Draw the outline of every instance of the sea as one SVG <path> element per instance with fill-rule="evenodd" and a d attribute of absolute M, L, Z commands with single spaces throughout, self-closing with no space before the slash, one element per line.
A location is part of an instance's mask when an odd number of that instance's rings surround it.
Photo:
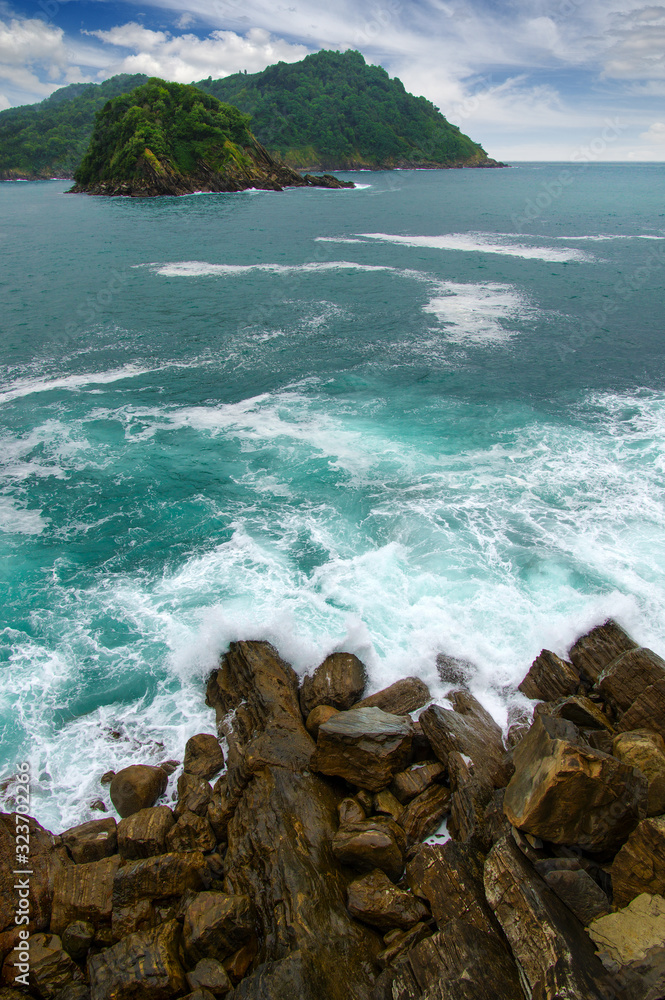
<path fill-rule="evenodd" d="M 515 688 L 543 646 L 563 655 L 577 636 L 612 615 L 640 642 L 665 655 L 665 165 L 661 164 L 521 163 L 506 169 L 348 173 L 354 190 L 292 189 L 140 200 L 69 195 L 67 181 L 0 184 L 0 498 L 2 803 L 11 808 L 16 764 L 31 764 L 31 812 L 53 832 L 102 814 L 91 803 L 111 804 L 100 775 L 133 763 L 180 760 L 189 735 L 216 730 L 213 711 L 205 706 L 205 679 L 234 639 L 268 639 L 302 676 L 337 649 L 356 653 L 367 666 L 371 692 L 409 675 L 424 679 L 437 699 L 449 690 L 436 668 L 440 654 L 462 660 L 471 690 L 504 727 L 526 704 Z"/>

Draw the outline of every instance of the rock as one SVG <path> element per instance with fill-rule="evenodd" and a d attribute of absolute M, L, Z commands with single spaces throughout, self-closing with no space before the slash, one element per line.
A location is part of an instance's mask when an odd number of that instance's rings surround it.
<path fill-rule="evenodd" d="M 183 1000 L 215 1000 L 214 996 L 208 989 L 198 988 L 186 996 Z"/>
<path fill-rule="evenodd" d="M 158 766 L 169 776 L 173 774 L 179 767 L 181 762 L 175 759 L 171 759 L 160 763 Z"/>
<path fill-rule="evenodd" d="M 187 973 L 186 978 L 190 989 L 194 990 L 199 989 L 208 990 L 213 997 L 223 996 L 231 990 L 232 985 L 224 966 L 214 958 L 204 958 L 199 961 L 193 971 Z"/>
<path fill-rule="evenodd" d="M 355 187 L 354 182 L 343 181 L 330 174 L 316 175 L 304 174 L 302 180 L 309 186 L 326 188 L 331 189 L 346 189 Z M 336 655 L 345 655 L 343 654 L 333 654 Z"/>
<path fill-rule="evenodd" d="M 131 907 L 141 900 L 160 900 L 175 896 L 180 896 L 188 889 L 199 891 L 204 888 L 209 874 L 205 858 L 200 852 L 190 853 L 170 853 L 126 863 L 116 872 L 113 884 L 113 908 Z"/>
<path fill-rule="evenodd" d="M 563 720 L 541 715 L 536 718 L 529 732 L 513 753 L 515 773 L 505 792 L 504 808 L 509 821 L 518 828 L 552 843 L 576 845 L 592 852 L 616 851 L 646 813 L 647 783 L 643 776 L 625 764 L 577 742 L 577 731 L 573 725 Z"/>
<path fill-rule="evenodd" d="M 96 928 L 103 923 L 110 923 L 111 917 L 114 879 L 117 872 L 120 860 L 118 855 L 95 862 L 64 867 L 58 870 L 54 879 L 53 902 L 50 930 L 57 935 L 65 931 L 68 925 L 77 921 L 89 922 Z"/>
<path fill-rule="evenodd" d="M 429 912 L 420 900 L 410 892 L 397 888 L 382 871 L 375 869 L 367 875 L 352 882 L 348 887 L 347 904 L 350 913 L 358 920 L 383 930 L 395 927 L 406 929 L 429 918 Z"/>
<path fill-rule="evenodd" d="M 509 781 L 512 769 L 503 744 L 501 729 L 475 698 L 467 691 L 456 691 L 449 696 L 453 711 L 447 710 L 437 705 L 432 706 L 422 713 L 419 720 L 425 733 L 439 760 L 446 766 L 450 753 L 457 752 L 468 758 L 479 778 L 485 776 L 494 788 L 504 787 Z"/>
<path fill-rule="evenodd" d="M 621 731 L 630 731 L 642 728 L 654 730 L 665 736 L 665 661 L 651 650 L 643 648 L 635 648 L 621 655 L 604 669 L 598 680 L 598 689 L 603 696 L 614 708 L 618 717 L 617 728 Z"/>
<path fill-rule="evenodd" d="M 18 900 L 15 885 L 20 877 L 13 873 L 22 866 L 16 864 L 18 836 L 26 838 L 29 842 L 29 869 L 32 873 L 27 881 L 29 893 L 27 902 L 30 919 L 27 929 L 32 933 L 47 929 L 50 921 L 52 897 L 52 883 L 56 872 L 62 865 L 73 866 L 64 847 L 56 848 L 53 836 L 32 818 L 15 813 L 7 814 L 0 813 L 0 961 L 11 951 L 18 940 L 18 927 L 15 923 L 15 914 Z"/>
<path fill-rule="evenodd" d="M 665 899 L 659 895 L 641 894 L 620 911 L 603 916 L 593 922 L 587 931 L 598 948 L 598 954 L 605 967 L 629 988 L 629 1000 L 654 1000 L 665 995 Z"/>
<path fill-rule="evenodd" d="M 375 817 L 339 828 L 332 841 L 332 848 L 334 856 L 340 863 L 362 871 L 378 868 L 395 881 L 401 876 L 404 866 L 404 860 L 406 849 L 406 837 L 402 828 L 386 817 Z"/>
<path fill-rule="evenodd" d="M 506 837 L 493 847 L 486 861 L 484 878 L 486 897 L 505 933 L 515 958 L 519 962 L 533 995 L 549 999 L 582 997 L 586 1000 L 603 1000 L 612 994 L 606 972 L 594 952 L 593 945 L 578 921 L 538 875 L 510 837 Z"/>
<path fill-rule="evenodd" d="M 185 747 L 184 772 L 192 774 L 204 780 L 209 780 L 221 771 L 224 766 L 224 754 L 217 738 L 213 735 L 203 733 L 193 736 L 188 740 Z"/>
<path fill-rule="evenodd" d="M 340 652 L 329 655 L 311 676 L 304 676 L 300 690 L 300 705 L 304 718 L 308 718 L 312 710 L 320 706 L 331 706 L 341 711 L 347 710 L 361 698 L 367 681 L 366 670 L 361 661 L 353 654 Z"/>
<path fill-rule="evenodd" d="M 111 817 L 100 820 L 91 821 L 65 831 L 60 835 L 74 861 L 76 864 L 94 862 L 113 855 L 117 850 L 116 820 Z"/>
<path fill-rule="evenodd" d="M 361 822 L 366 819 L 365 811 L 357 800 L 353 798 L 345 798 L 340 803 L 338 807 L 339 822 L 341 826 L 348 826 L 349 824 Z"/>
<path fill-rule="evenodd" d="M 319 705 L 310 712 L 306 719 L 306 728 L 308 732 L 315 741 L 318 737 L 319 727 L 335 715 L 338 714 L 339 710 L 328 705 Z"/>
<path fill-rule="evenodd" d="M 166 773 L 160 768 L 147 765 L 131 765 L 117 773 L 111 781 L 110 794 L 113 804 L 120 816 L 124 818 L 142 809 L 153 806 L 166 789 L 168 779 Z"/>
<path fill-rule="evenodd" d="M 425 938 L 432 934 L 432 929 L 427 923 L 419 922 L 407 930 L 403 931 L 395 929 L 383 937 L 387 947 L 376 957 L 379 965 L 384 968 L 394 963 L 398 957 L 408 951 Z"/>
<path fill-rule="evenodd" d="M 102 775 L 99 782 L 103 785 L 110 785 L 112 781 L 115 776 L 116 772 L 112 770 L 109 770 Z"/>
<path fill-rule="evenodd" d="M 477 928 L 485 934 L 501 935 L 499 926 L 486 899 L 483 880 L 484 874 L 484 855 L 475 843 L 460 843 L 451 840 L 441 845 L 420 844 L 413 852 L 406 866 L 406 881 L 414 893 L 427 901 L 439 929 L 443 929 L 450 920 L 460 920 Z"/>
<path fill-rule="evenodd" d="M 394 777 L 390 790 L 400 803 L 407 804 L 411 799 L 420 794 L 437 781 L 441 781 L 445 778 L 446 770 L 440 762 L 418 763 L 412 765 L 404 771 L 397 773 Z"/>
<path fill-rule="evenodd" d="M 102 799 L 96 799 L 90 802 L 90 809 L 97 811 L 103 812 L 107 812 L 107 807 L 105 803 Z"/>
<path fill-rule="evenodd" d="M 624 907 L 637 896 L 643 893 L 665 895 L 665 815 L 643 820 L 631 834 L 615 858 L 610 869 L 613 891 L 613 899 L 615 906 Z"/>
<path fill-rule="evenodd" d="M 476 669 L 473 663 L 467 660 L 452 656 L 448 654 L 438 654 L 436 660 L 437 671 L 442 682 L 446 684 L 451 684 L 461 688 L 468 688 L 469 681 Z"/>
<path fill-rule="evenodd" d="M 554 701 L 559 698 L 576 694 L 580 684 L 580 678 L 579 671 L 569 662 L 561 658 L 549 650 L 543 649 L 533 662 L 526 676 L 518 687 L 519 691 L 532 700 Z"/>
<path fill-rule="evenodd" d="M 93 925 L 86 921 L 75 921 L 67 926 L 62 935 L 62 945 L 65 950 L 75 962 L 82 962 L 85 958 L 95 938 L 95 929 Z"/>
<path fill-rule="evenodd" d="M 175 820 L 172 810 L 166 806 L 160 806 L 140 810 L 120 822 L 117 829 L 118 850 L 121 858 L 125 860 L 151 857 L 166 852 L 166 836 L 175 824 Z"/>
<path fill-rule="evenodd" d="M 576 916 L 584 926 L 588 926 L 594 919 L 609 912 L 611 908 L 608 897 L 587 872 L 580 869 L 576 871 L 556 870 L 547 872 L 542 876 L 547 884 Z"/>
<path fill-rule="evenodd" d="M 613 732 L 612 726 L 608 718 L 595 703 L 585 696 L 575 696 L 555 701 L 546 705 L 538 706 L 536 710 L 539 714 L 544 713 L 569 721 L 581 729 L 587 729 Z"/>
<path fill-rule="evenodd" d="M 409 759 L 413 730 L 411 722 L 408 718 L 391 715 L 375 707 L 342 711 L 320 727 L 316 749 L 311 760 L 311 769 L 327 775 L 342 777 L 353 784 L 369 791 L 378 791 L 387 786 L 396 772 L 402 770 Z"/>
<path fill-rule="evenodd" d="M 373 813 L 380 815 L 386 815 L 397 822 L 403 810 L 403 806 L 388 789 L 384 789 L 373 796 Z"/>
<path fill-rule="evenodd" d="M 230 794 L 227 785 L 225 781 L 219 787 L 208 804 L 206 816 L 218 842 L 225 842 L 227 838 L 227 831 L 228 823 L 233 814 L 236 802 Z"/>
<path fill-rule="evenodd" d="M 256 937 L 252 937 L 245 945 L 224 961 L 223 965 L 232 982 L 237 983 L 246 975 L 253 962 L 256 957 L 258 950 L 258 945 Z"/>
<path fill-rule="evenodd" d="M 116 945 L 90 958 L 88 964 L 90 980 L 91 1000 L 166 1000 L 185 993 L 187 985 L 179 957 L 180 926 L 176 921 L 170 920 L 154 929 L 131 934 Z"/>
<path fill-rule="evenodd" d="M 190 904 L 185 914 L 183 933 L 183 941 L 186 952 L 195 963 L 205 958 L 223 959 L 236 951 L 254 934 L 254 916 L 252 904 L 247 895 L 232 895 L 216 892 L 203 892 Z"/>
<path fill-rule="evenodd" d="M 429 689 L 425 683 L 416 677 L 409 677 L 399 681 L 380 691 L 359 701 L 354 705 L 354 709 L 378 708 L 387 713 L 399 716 L 407 715 L 426 705 L 432 699 Z"/>
<path fill-rule="evenodd" d="M 645 729 L 623 733 L 616 737 L 613 742 L 612 752 L 614 756 L 631 767 L 638 768 L 647 778 L 648 788 L 647 816 L 656 816 L 665 813 L 665 742 L 661 735 Z"/>
<path fill-rule="evenodd" d="M 467 762 L 468 758 L 458 752 L 451 752 L 448 757 L 448 765 L 451 790 L 450 809 L 450 818 L 448 824 L 449 833 L 455 840 L 468 841 L 474 838 L 489 850 L 488 834 L 485 828 L 485 820 L 486 812 L 492 802 L 495 789 L 486 771 L 478 773 Z"/>
<path fill-rule="evenodd" d="M 418 843 L 434 833 L 439 828 L 450 808 L 451 798 L 450 790 L 440 785 L 432 785 L 408 804 L 402 811 L 398 821 L 406 833 L 408 846 Z"/>
<path fill-rule="evenodd" d="M 613 756 L 613 738 L 614 732 L 607 730 L 586 730 L 580 732 L 580 735 L 588 745 L 597 750 L 608 755 Z"/>
<path fill-rule="evenodd" d="M 205 853 L 213 850 L 216 845 L 215 835 L 207 819 L 199 816 L 192 812 L 186 811 L 181 814 L 176 823 L 170 830 L 166 837 L 167 849 L 172 852 L 201 852 Z"/>
<path fill-rule="evenodd" d="M 569 657 L 579 674 L 583 675 L 592 682 L 596 681 L 601 673 L 612 661 L 637 645 L 623 629 L 614 621 L 610 619 L 578 639 L 569 652 Z"/>
<path fill-rule="evenodd" d="M 148 930 L 158 925 L 161 921 L 153 902 L 148 899 L 139 899 L 134 904 L 127 906 L 116 905 L 113 909 L 111 926 L 114 942 L 122 939 L 133 933 Z"/>
<path fill-rule="evenodd" d="M 185 812 L 192 812 L 200 816 L 205 816 L 213 797 L 213 792 L 209 783 L 202 778 L 184 772 L 178 779 L 177 786 L 178 800 L 175 813 L 177 819 Z"/>
<path fill-rule="evenodd" d="M 355 796 L 355 799 L 364 810 L 366 814 L 371 814 L 373 809 L 373 802 L 374 798 L 372 794 L 362 789 L 359 789 Z"/>
<path fill-rule="evenodd" d="M 76 983 L 83 984 L 83 974 L 63 948 L 61 940 L 56 934 L 39 933 L 30 936 L 28 943 L 29 963 L 21 963 L 21 950 L 11 953 L 8 957 L 3 968 L 3 982 L 13 983 L 16 975 L 23 974 L 23 968 L 16 967 L 13 963 L 26 964 L 29 968 L 29 976 L 30 988 L 43 1000 L 56 1000 L 62 990 Z"/>

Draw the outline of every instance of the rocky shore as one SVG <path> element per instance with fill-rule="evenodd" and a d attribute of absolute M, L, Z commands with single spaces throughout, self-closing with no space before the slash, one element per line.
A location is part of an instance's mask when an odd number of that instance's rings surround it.
<path fill-rule="evenodd" d="M 0 1000 L 176 1000 L 606 1000 L 663 1000 L 665 990 L 665 662 L 610 621 L 577 640 L 565 660 L 543 649 L 520 686 L 526 707 L 505 735 L 464 685 L 465 666 L 443 656 L 438 666 L 452 693 L 435 705 L 425 684 L 410 677 L 366 698 L 364 665 L 353 654 L 333 653 L 303 683 L 272 646 L 262 642 L 235 642 L 208 681 L 206 703 L 215 711 L 220 739 L 203 733 L 187 741 L 175 798 L 164 801 L 168 778 L 180 764 L 138 765 L 104 776 L 120 821 L 109 815 L 55 835 L 13 813 L 0 815 L 0 944 L 3 962 Z M 18 924 L 21 875 L 16 874 L 17 822 L 30 827 L 29 924 Z"/>

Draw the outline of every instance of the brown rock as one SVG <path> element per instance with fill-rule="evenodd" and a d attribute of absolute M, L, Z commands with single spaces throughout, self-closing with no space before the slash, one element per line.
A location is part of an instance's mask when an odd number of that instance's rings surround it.
<path fill-rule="evenodd" d="M 621 762 L 577 742 L 577 732 L 570 722 L 538 715 L 529 733 L 514 751 L 515 773 L 506 790 L 503 807 L 510 822 L 521 830 L 555 844 L 577 845 L 592 852 L 616 851 L 646 812 L 647 783 L 642 775 Z"/>
<path fill-rule="evenodd" d="M 254 916 L 252 904 L 248 896 L 211 892 L 203 892 L 188 906 L 185 916 L 183 931 L 183 941 L 186 952 L 195 963 L 205 958 L 216 958 L 223 959 L 238 950 L 254 933 Z"/>
<path fill-rule="evenodd" d="M 584 926 L 588 926 L 596 918 L 610 912 L 611 907 L 607 896 L 587 872 L 581 870 L 567 870 L 549 871 L 542 876 L 547 884 L 576 916 Z"/>
<path fill-rule="evenodd" d="M 225 842 L 227 838 L 227 831 L 228 823 L 232 816 L 235 808 L 236 802 L 229 794 L 227 783 L 223 782 L 213 794 L 212 798 L 208 805 L 206 815 L 218 842 Z"/>
<path fill-rule="evenodd" d="M 400 716 L 409 714 L 426 705 L 432 698 L 429 689 L 425 683 L 416 677 L 407 677 L 376 693 L 361 700 L 354 705 L 354 710 L 373 707 L 378 708 L 387 713 Z"/>
<path fill-rule="evenodd" d="M 30 936 L 26 950 L 29 954 L 29 980 L 31 990 L 43 1000 L 55 1000 L 66 987 L 83 982 L 83 975 L 71 958 L 63 948 L 60 938 L 56 934 L 39 933 Z M 15 976 L 23 974 L 21 955 L 25 954 L 19 949 L 8 956 L 3 969 L 3 982 L 14 984 Z M 22 967 L 18 969 L 13 963 L 17 963 Z"/>
<path fill-rule="evenodd" d="M 131 934 L 116 945 L 90 958 L 88 964 L 90 983 L 91 1000 L 167 1000 L 185 993 L 187 986 L 184 973 L 179 958 L 180 925 L 175 921 L 171 920 L 154 929 Z"/>
<path fill-rule="evenodd" d="M 218 740 L 214 735 L 206 734 L 199 734 L 190 738 L 185 745 L 184 772 L 192 774 L 204 780 L 209 780 L 221 771 L 224 766 L 224 755 Z"/>
<path fill-rule="evenodd" d="M 564 660 L 549 650 L 543 649 L 533 662 L 526 676 L 517 689 L 530 699 L 549 701 L 576 694 L 580 681 L 579 671 L 570 663 Z"/>
<path fill-rule="evenodd" d="M 0 930 L 5 934 L 0 934 L 0 961 L 11 950 L 18 939 L 18 928 L 14 921 L 17 904 L 16 877 L 13 870 L 23 867 L 16 862 L 17 846 L 29 845 L 29 868 L 32 873 L 29 879 L 29 894 L 28 898 L 30 921 L 26 928 L 32 933 L 48 928 L 51 914 L 52 884 L 55 873 L 60 866 L 71 863 L 64 848 L 55 848 L 53 836 L 31 817 L 25 817 L 17 813 L 0 814 Z M 17 840 L 18 836 L 26 840 Z"/>
<path fill-rule="evenodd" d="M 466 842 L 474 838 L 489 851 L 489 835 L 485 828 L 486 813 L 492 802 L 495 789 L 487 773 L 482 770 L 478 773 L 475 767 L 469 765 L 468 758 L 458 752 L 451 752 L 448 757 L 448 765 L 451 791 L 450 808 L 450 818 L 448 824 L 449 833 L 454 839 Z"/>
<path fill-rule="evenodd" d="M 484 874 L 484 855 L 475 843 L 460 843 L 451 840 L 442 845 L 421 844 L 415 849 L 407 864 L 406 881 L 414 893 L 427 901 L 439 929 L 443 929 L 450 920 L 459 920 L 480 930 L 485 934 L 500 934 L 499 926 L 486 900 L 483 880 Z"/>
<path fill-rule="evenodd" d="M 643 893 L 665 895 L 665 816 L 644 819 L 636 828 L 616 856 L 610 869 L 613 891 L 613 899 L 615 906 L 624 907 L 637 896 Z"/>
<path fill-rule="evenodd" d="M 569 652 L 569 657 L 578 673 L 585 675 L 590 681 L 595 682 L 601 673 L 612 661 L 637 645 L 623 629 L 614 620 L 608 620 L 603 625 L 595 627 L 588 633 L 578 639 Z"/>
<path fill-rule="evenodd" d="M 598 730 L 613 733 L 613 728 L 608 718 L 598 705 L 585 696 L 573 696 L 568 698 L 558 700 L 549 704 L 538 706 L 536 711 L 569 721 L 581 729 Z"/>
<path fill-rule="evenodd" d="M 120 816 L 124 818 L 142 809 L 151 807 L 166 789 L 168 779 L 166 773 L 160 768 L 144 765 L 131 765 L 117 773 L 111 782 L 110 789 L 110 794 L 113 804 Z"/>
<path fill-rule="evenodd" d="M 116 820 L 110 817 L 101 820 L 91 821 L 72 828 L 61 834 L 62 839 L 69 851 L 75 863 L 89 863 L 101 860 L 114 854 L 117 850 Z"/>
<path fill-rule="evenodd" d="M 161 922 L 155 906 L 150 899 L 140 899 L 130 906 L 114 906 L 112 914 L 112 936 L 115 942 L 139 931 L 146 931 L 156 926 Z"/>
<path fill-rule="evenodd" d="M 178 778 L 177 788 L 178 800 L 174 815 L 178 818 L 185 812 L 192 812 L 200 816 L 205 816 L 213 797 L 213 792 L 209 783 L 203 779 L 195 775 L 184 773 Z"/>
<path fill-rule="evenodd" d="M 208 989 L 202 988 L 197 988 L 182 999 L 185 1000 L 215 1000 L 214 996 Z"/>
<path fill-rule="evenodd" d="M 449 699 L 453 708 L 452 712 L 434 704 L 420 715 L 420 720 L 423 730 L 440 761 L 446 766 L 450 753 L 457 752 L 469 758 L 477 775 L 487 777 L 494 787 L 504 787 L 510 778 L 512 771 L 503 743 L 501 730 L 489 714 L 469 692 L 459 691 L 450 695 Z"/>
<path fill-rule="evenodd" d="M 105 803 L 102 799 L 95 799 L 90 802 L 90 809 L 95 810 L 93 811 L 108 812 L 107 807 Z"/>
<path fill-rule="evenodd" d="M 118 848 L 121 858 L 125 860 L 150 857 L 166 852 L 166 836 L 176 822 L 172 811 L 167 805 L 140 810 L 120 822 L 117 829 Z"/>
<path fill-rule="evenodd" d="M 65 931 L 68 925 L 77 921 L 87 921 L 97 928 L 101 923 L 109 923 L 111 919 L 113 887 L 114 880 L 120 860 L 118 855 L 95 862 L 69 866 L 59 869 L 55 875 L 51 924 L 51 931 L 58 935 Z"/>
<path fill-rule="evenodd" d="M 177 854 L 171 853 L 129 862 L 117 870 L 113 883 L 113 908 L 131 907 L 141 900 L 160 900 L 182 895 L 188 888 L 198 891 L 204 888 L 208 873 L 206 860 L 200 852 Z"/>
<path fill-rule="evenodd" d="M 172 758 L 171 760 L 160 762 L 159 767 L 169 776 L 173 774 L 179 767 L 181 762 Z"/>
<path fill-rule="evenodd" d="M 391 715 L 375 707 L 361 709 L 356 707 L 348 712 L 341 712 L 320 727 L 316 750 L 311 760 L 311 769 L 327 775 L 342 777 L 361 788 L 371 791 L 378 791 L 387 786 L 396 772 L 403 769 L 409 758 L 413 731 L 411 722 L 408 718 Z"/>
<path fill-rule="evenodd" d="M 406 931 L 394 929 L 383 937 L 387 947 L 376 957 L 379 964 L 383 969 L 394 963 L 398 957 L 408 951 L 425 938 L 432 934 L 432 929 L 427 923 L 419 922 Z"/>
<path fill-rule="evenodd" d="M 596 945 L 602 962 L 615 978 L 626 986 L 625 996 L 632 1000 L 652 1000 L 665 994 L 665 900 L 659 895 L 642 894 L 618 912 L 603 916 L 593 922 L 587 931 Z"/>
<path fill-rule="evenodd" d="M 446 770 L 439 761 L 427 763 L 417 763 L 412 765 L 404 771 L 400 772 L 395 775 L 390 789 L 400 803 L 405 804 L 436 782 L 441 781 L 445 778 Z"/>
<path fill-rule="evenodd" d="M 216 845 L 216 839 L 210 824 L 207 819 L 199 816 L 192 812 L 186 811 L 181 814 L 176 823 L 166 836 L 167 849 L 172 852 L 201 852 L 205 853 L 214 849 Z"/>
<path fill-rule="evenodd" d="M 625 653 L 611 663 L 602 673 L 598 681 L 599 690 L 615 709 L 618 716 L 617 728 L 621 731 L 630 731 L 642 728 L 654 730 L 665 736 L 665 661 L 648 649 L 636 648 Z"/>
<path fill-rule="evenodd" d="M 312 710 L 320 706 L 331 706 L 342 711 L 348 710 L 362 696 L 367 680 L 365 668 L 361 661 L 353 654 L 340 652 L 329 655 L 311 676 L 304 676 L 300 692 L 300 706 L 304 717 L 308 718 Z"/>
<path fill-rule="evenodd" d="M 258 945 L 256 937 L 252 937 L 246 944 L 223 962 L 224 967 L 232 982 L 237 983 L 245 976 L 257 955 L 258 949 Z"/>
<path fill-rule="evenodd" d="M 450 790 L 440 785 L 432 785 L 408 804 L 401 814 L 398 821 L 406 833 L 408 846 L 419 843 L 437 831 L 450 808 L 451 798 Z"/>
<path fill-rule="evenodd" d="M 384 789 L 373 796 L 373 813 L 380 815 L 386 815 L 398 822 L 403 810 L 403 806 L 388 789 Z"/>
<path fill-rule="evenodd" d="M 85 958 L 95 938 L 95 929 L 93 925 L 85 921 L 76 921 L 68 925 L 62 935 L 62 946 L 65 950 L 75 962 L 82 962 Z"/>
<path fill-rule="evenodd" d="M 102 775 L 99 782 L 103 785 L 110 785 L 112 781 L 115 776 L 116 772 L 112 770 L 109 770 Z"/>
<path fill-rule="evenodd" d="M 383 871 L 376 869 L 353 882 L 348 886 L 347 905 L 350 913 L 358 920 L 383 930 L 394 927 L 407 929 L 429 917 L 429 913 L 421 901 L 410 892 L 398 888 L 391 882 Z"/>
<path fill-rule="evenodd" d="M 648 787 L 647 816 L 656 816 L 665 813 L 665 742 L 661 735 L 645 729 L 620 734 L 613 740 L 612 754 L 630 767 L 637 768 L 647 777 Z"/>
<path fill-rule="evenodd" d="M 208 990 L 213 997 L 223 996 L 231 990 L 232 985 L 228 975 L 222 963 L 212 958 L 204 958 L 199 961 L 193 971 L 187 973 L 186 978 L 190 989 L 194 990 L 199 989 Z"/>
<path fill-rule="evenodd" d="M 357 800 L 353 798 L 345 798 L 340 803 L 338 807 L 339 822 L 341 826 L 346 826 L 350 824 L 364 821 L 366 817 L 365 811 Z"/>
<path fill-rule="evenodd" d="M 403 870 L 406 847 L 406 837 L 402 828 L 386 817 L 376 816 L 358 823 L 353 823 L 339 829 L 332 840 L 332 847 L 335 858 L 342 864 L 363 871 L 379 868 L 394 880 L 399 879 Z"/>
<path fill-rule="evenodd" d="M 339 709 L 334 708 L 328 705 L 319 705 L 310 712 L 306 719 L 306 728 L 308 732 L 315 741 L 318 737 L 319 727 L 335 715 L 339 713 Z"/>

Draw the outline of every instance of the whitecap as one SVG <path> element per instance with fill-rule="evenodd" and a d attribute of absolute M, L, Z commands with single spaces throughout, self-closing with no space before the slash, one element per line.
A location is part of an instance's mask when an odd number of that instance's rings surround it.
<path fill-rule="evenodd" d="M 424 308 L 425 313 L 433 314 L 444 326 L 449 340 L 459 343 L 477 343 L 501 342 L 513 334 L 517 320 L 523 321 L 530 313 L 523 295 L 511 285 L 496 283 L 460 283 L 446 282 L 439 286 L 437 295 L 433 296 Z"/>
<path fill-rule="evenodd" d="M 421 247 L 434 249 L 495 254 L 551 262 L 580 262 L 594 260 L 590 255 L 575 249 L 563 249 L 538 246 L 530 246 L 523 243 L 508 242 L 513 238 L 500 234 L 472 233 L 460 233 L 437 236 L 408 236 L 377 233 L 363 233 L 363 238 L 413 247 Z"/>
<path fill-rule="evenodd" d="M 342 270 L 369 272 L 380 272 L 393 271 L 391 267 L 379 265 L 370 265 L 346 261 L 320 262 L 311 262 L 297 265 L 259 264 L 242 265 L 236 264 L 217 264 L 198 261 L 183 261 L 161 264 L 154 263 L 149 265 L 153 273 L 168 277 L 235 276 L 263 272 L 278 274 L 303 273 L 315 273 Z"/>
<path fill-rule="evenodd" d="M 14 382 L 10 388 L 0 392 L 0 405 L 14 399 L 38 393 L 48 392 L 59 389 L 78 389 L 101 384 L 108 384 L 135 377 L 152 372 L 154 369 L 141 368 L 134 365 L 126 365 L 124 367 L 106 372 L 74 374 L 51 379 L 47 378 L 37 379 L 21 380 Z"/>

